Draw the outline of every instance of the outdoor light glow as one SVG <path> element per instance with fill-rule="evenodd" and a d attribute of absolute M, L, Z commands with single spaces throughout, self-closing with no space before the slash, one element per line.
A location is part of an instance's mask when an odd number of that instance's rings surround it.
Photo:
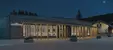
<path fill-rule="evenodd" d="M 112 32 L 113 34 L 113 29 Z"/>
<path fill-rule="evenodd" d="M 88 35 L 90 35 L 89 32 Z"/>

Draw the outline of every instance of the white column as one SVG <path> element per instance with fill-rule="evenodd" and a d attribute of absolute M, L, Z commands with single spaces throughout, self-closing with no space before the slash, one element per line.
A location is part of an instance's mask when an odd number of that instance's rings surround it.
<path fill-rule="evenodd" d="M 34 23 L 33 27 L 34 25 L 34 36 L 36 36 L 36 25 Z"/>
<path fill-rule="evenodd" d="M 23 25 L 23 35 L 25 38 L 25 32 L 26 34 L 25 29 L 25 25 L 23 23 L 22 27 Z"/>
<path fill-rule="evenodd" d="M 38 31 L 38 36 L 41 36 L 41 27 L 39 23 L 38 27 L 39 33 Z"/>
<path fill-rule="evenodd" d="M 34 36 L 36 36 L 36 24 L 34 24 L 34 34 L 35 32 Z"/>
<path fill-rule="evenodd" d="M 58 31 L 57 33 L 58 29 L 56 24 L 56 38 L 58 38 Z"/>
<path fill-rule="evenodd" d="M 30 29 L 30 24 L 27 24 L 27 32 L 28 36 L 31 36 L 31 29 L 30 31 L 31 27 Z"/>
<path fill-rule="evenodd" d="M 76 26 L 74 26 L 74 35 L 76 35 Z"/>
<path fill-rule="evenodd" d="M 73 26 L 71 26 L 71 35 L 74 35 L 73 32 L 74 34 L 73 30 Z"/>
<path fill-rule="evenodd" d="M 27 38 L 27 25 L 25 23 L 25 35 Z"/>
<path fill-rule="evenodd" d="M 38 36 L 38 28 L 37 24 L 35 24 L 36 28 L 35 32 L 36 30 L 36 36 Z"/>
<path fill-rule="evenodd" d="M 28 25 L 26 23 L 26 36 L 28 37 L 29 36 L 28 33 Z"/>
<path fill-rule="evenodd" d="M 27 35 L 30 36 L 29 25 L 28 23 L 27 26 Z"/>

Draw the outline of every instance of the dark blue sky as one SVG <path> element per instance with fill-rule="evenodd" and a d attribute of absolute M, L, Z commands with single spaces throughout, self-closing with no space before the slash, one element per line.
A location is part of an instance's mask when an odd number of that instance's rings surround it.
<path fill-rule="evenodd" d="M 67 17 L 75 17 L 77 13 L 77 10 L 80 9 L 82 16 L 85 17 L 97 15 L 109 13 L 113 13 L 113 0 L 0 0 L 0 7 L 1 5 L 0 10 L 0 15 L 1 17 L 6 16 L 14 9 L 17 10 L 21 9 L 22 10 L 26 10 L 28 11 L 35 12 L 41 16 L 52 16 Z M 103 1 L 106 1 L 106 3 L 103 3 Z"/>

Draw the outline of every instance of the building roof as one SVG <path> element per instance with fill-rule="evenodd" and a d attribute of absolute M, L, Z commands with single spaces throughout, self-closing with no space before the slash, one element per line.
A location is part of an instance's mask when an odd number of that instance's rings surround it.
<path fill-rule="evenodd" d="M 77 25 L 81 25 L 92 26 L 92 23 L 88 22 L 75 19 L 71 18 L 61 18 L 47 17 L 43 17 L 35 16 L 31 16 L 17 15 L 10 15 L 11 20 L 17 21 L 18 20 L 23 21 L 27 21 L 38 22 L 36 21 L 44 22 L 57 23 L 68 24 Z"/>

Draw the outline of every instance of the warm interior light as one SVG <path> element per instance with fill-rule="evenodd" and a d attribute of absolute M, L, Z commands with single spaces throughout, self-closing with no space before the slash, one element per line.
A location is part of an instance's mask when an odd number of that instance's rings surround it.
<path fill-rule="evenodd" d="M 113 30 L 112 28 L 112 32 L 113 34 Z"/>

